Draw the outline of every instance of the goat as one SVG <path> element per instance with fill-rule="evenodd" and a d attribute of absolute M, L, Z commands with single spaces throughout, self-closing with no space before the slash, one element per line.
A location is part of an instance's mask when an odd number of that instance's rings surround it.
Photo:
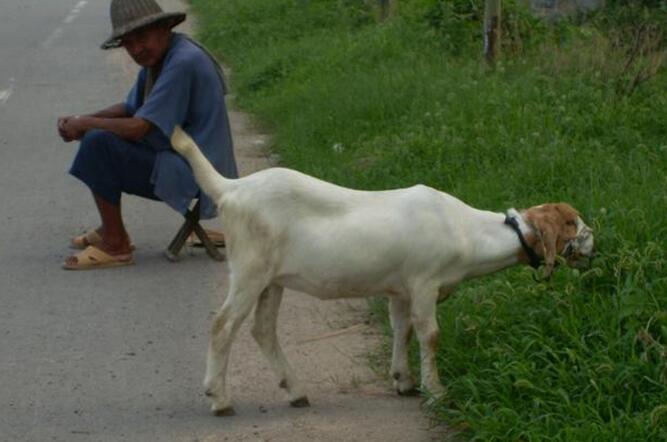
<path fill-rule="evenodd" d="M 213 401 L 212 410 L 217 415 L 233 414 L 232 401 L 225 383 L 230 346 L 241 323 L 256 304 L 253 335 L 293 406 L 306 406 L 310 404 L 276 338 L 276 321 L 284 287 L 303 292 L 322 299 L 387 295 L 394 340 L 390 373 L 399 395 L 416 391 L 407 363 L 407 345 L 414 327 L 420 345 L 421 365 L 421 390 L 436 396 L 444 394 L 437 372 L 435 358 L 438 335 L 435 305 L 464 280 L 498 271 L 518 263 L 545 264 L 544 277 L 550 276 L 556 264 L 556 255 L 563 255 L 569 264 L 578 266 L 593 254 L 593 233 L 572 207 L 565 203 L 545 204 L 522 211 L 511 209 L 505 214 L 475 209 L 450 195 L 422 185 L 388 191 L 363 191 L 347 189 L 289 169 L 269 168 L 239 179 L 227 179 L 218 174 L 202 154 L 196 143 L 178 126 L 171 136 L 172 145 L 190 164 L 200 187 L 216 202 L 226 236 L 230 284 L 227 298 L 212 323 L 204 388 Z"/>

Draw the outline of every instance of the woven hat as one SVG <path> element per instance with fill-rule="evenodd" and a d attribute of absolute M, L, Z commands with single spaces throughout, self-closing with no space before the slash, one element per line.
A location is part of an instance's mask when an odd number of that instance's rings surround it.
<path fill-rule="evenodd" d="M 176 26 L 185 20 L 186 14 L 182 12 L 165 13 L 155 0 L 111 0 L 110 11 L 112 30 L 112 34 L 101 46 L 102 49 L 107 49 L 116 48 L 121 46 L 121 38 L 131 32 L 149 25 L 164 21 L 171 21 L 171 27 Z"/>

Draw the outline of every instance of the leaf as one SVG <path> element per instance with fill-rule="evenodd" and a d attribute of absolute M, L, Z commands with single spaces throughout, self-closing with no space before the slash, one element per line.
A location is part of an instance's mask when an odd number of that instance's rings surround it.
<path fill-rule="evenodd" d="M 667 404 L 663 404 L 656 407 L 651 411 L 650 416 L 651 421 L 652 425 L 656 426 L 659 425 L 663 417 L 667 418 Z"/>
<path fill-rule="evenodd" d="M 519 379 L 513 383 L 514 387 L 524 389 L 532 389 L 536 388 L 534 386 L 529 380 L 525 379 Z"/>

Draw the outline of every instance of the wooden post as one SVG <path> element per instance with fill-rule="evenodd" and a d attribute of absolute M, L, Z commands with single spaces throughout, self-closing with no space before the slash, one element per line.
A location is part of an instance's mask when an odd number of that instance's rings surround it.
<path fill-rule="evenodd" d="M 380 20 L 383 21 L 387 19 L 390 15 L 391 14 L 392 2 L 396 0 L 379 0 L 380 10 Z"/>
<path fill-rule="evenodd" d="M 491 67 L 493 67 L 498 59 L 500 54 L 501 32 L 501 0 L 485 0 L 485 7 L 484 32 L 484 54 L 487 64 Z"/>

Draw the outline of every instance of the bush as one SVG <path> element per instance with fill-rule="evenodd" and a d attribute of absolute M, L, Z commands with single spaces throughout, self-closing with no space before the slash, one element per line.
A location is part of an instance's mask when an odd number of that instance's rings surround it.
<path fill-rule="evenodd" d="M 611 46 L 619 55 L 622 65 L 615 79 L 616 88 L 619 93 L 629 94 L 634 92 L 641 84 L 657 75 L 663 69 L 667 55 L 667 2 L 655 0 L 632 1 L 624 0 L 610 0 L 606 8 L 600 11 L 595 17 L 595 23 L 599 31 L 608 38 Z"/>

